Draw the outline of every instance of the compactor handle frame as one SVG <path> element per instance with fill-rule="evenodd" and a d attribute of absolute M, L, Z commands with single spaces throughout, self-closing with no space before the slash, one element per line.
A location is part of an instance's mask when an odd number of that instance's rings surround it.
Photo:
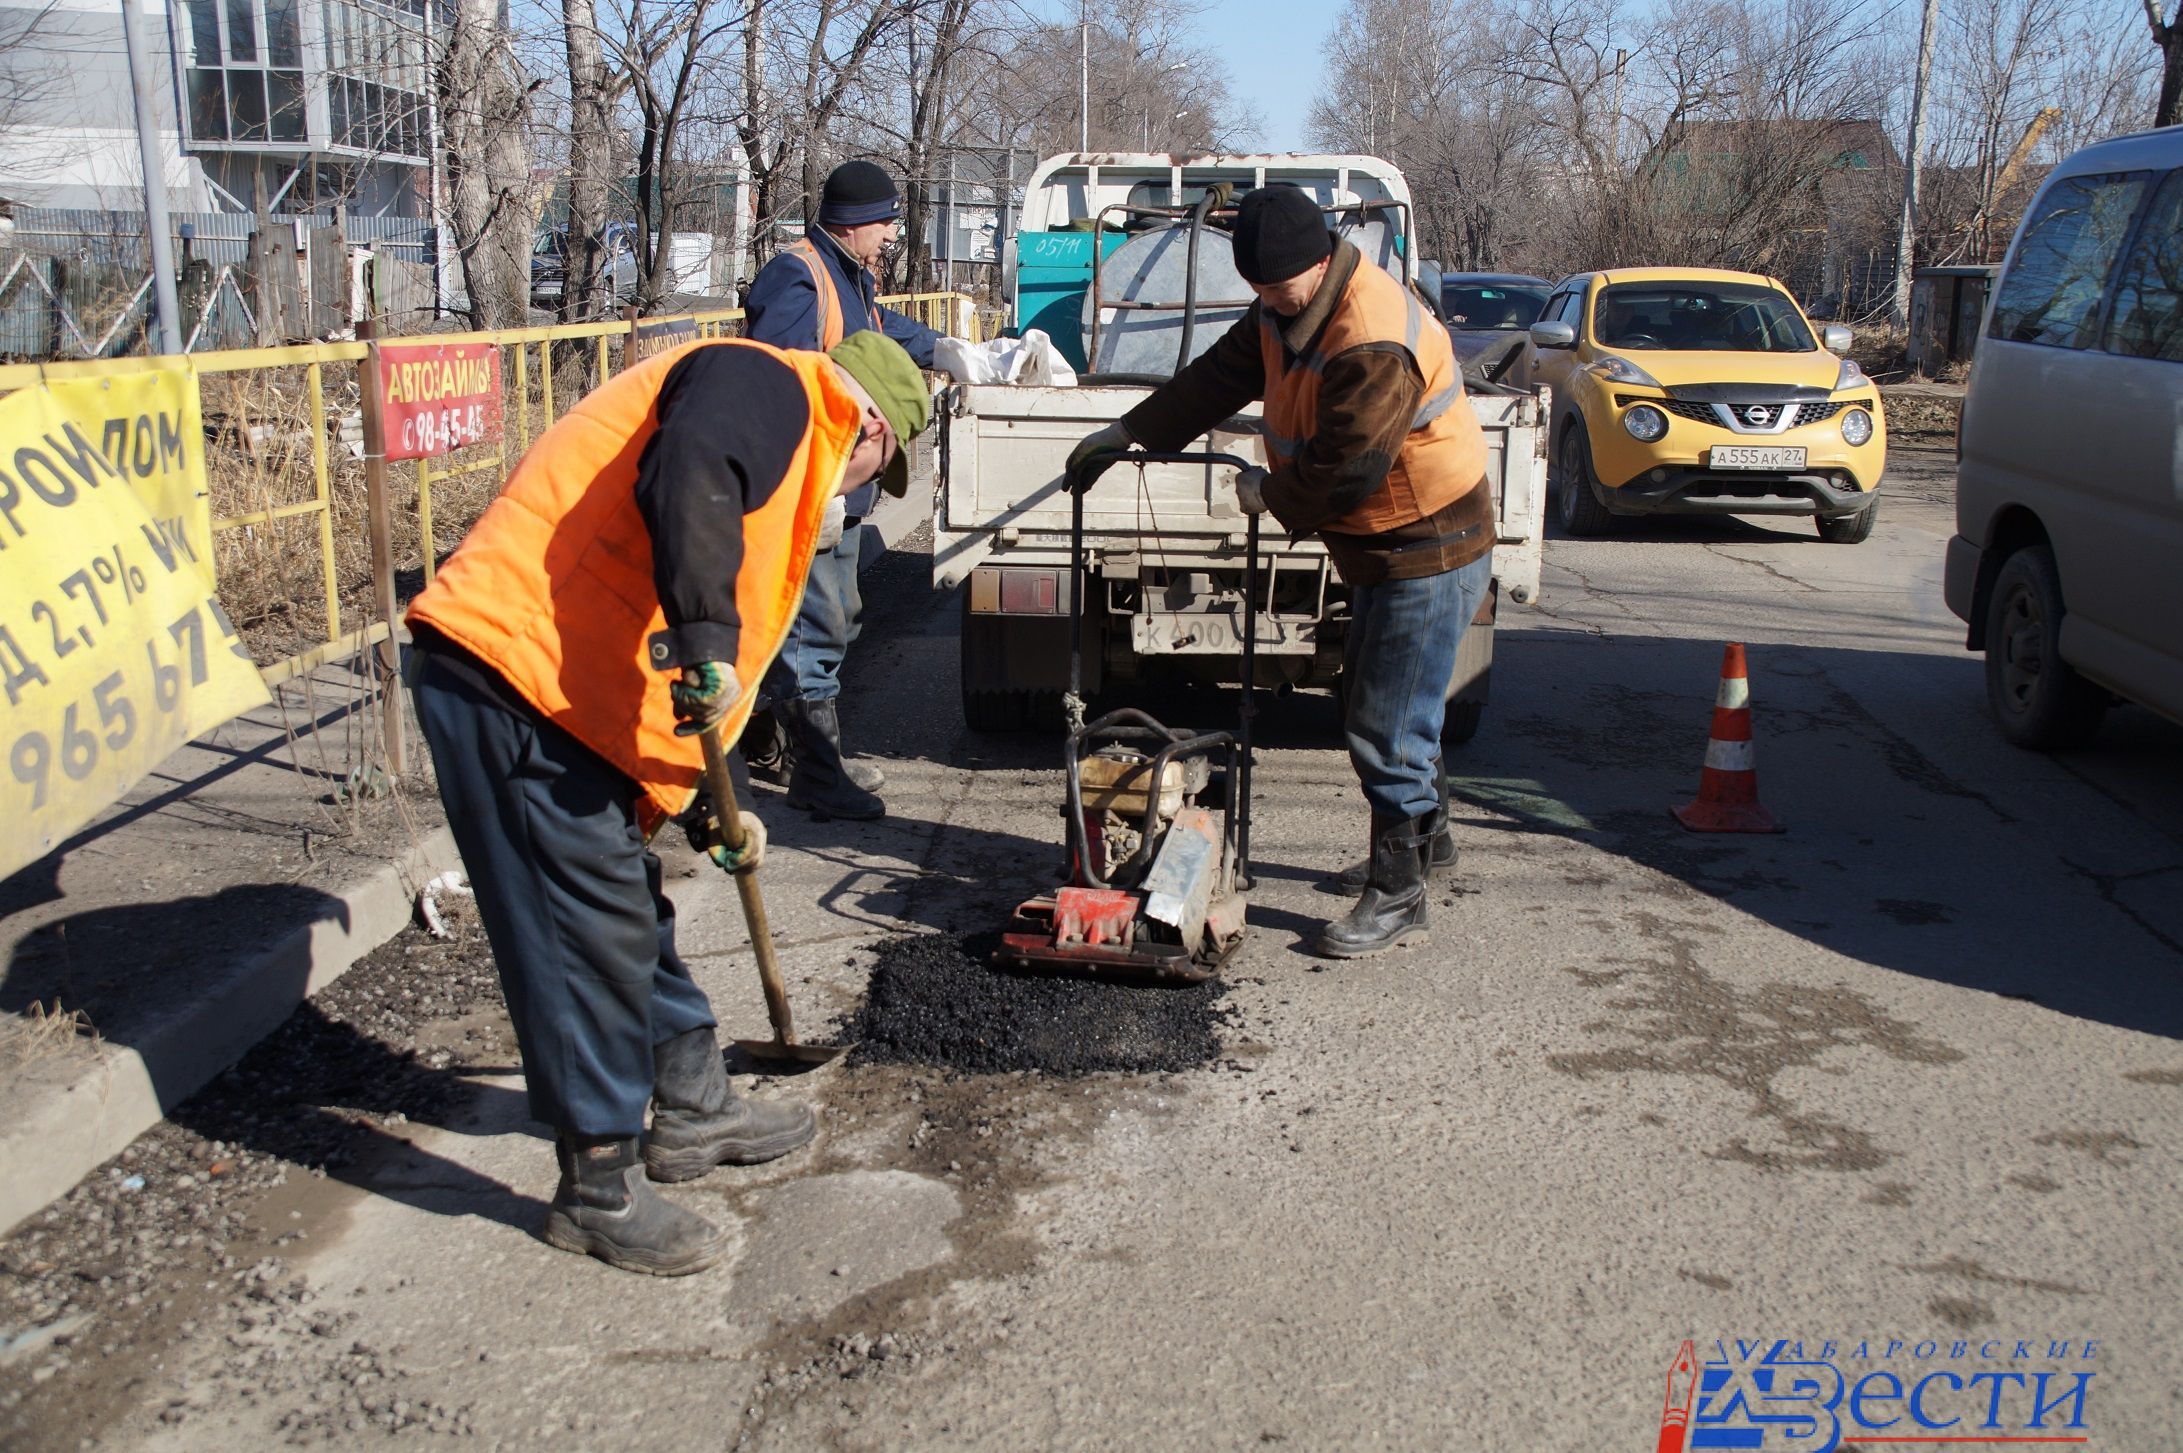
<path fill-rule="evenodd" d="M 1070 825 L 1076 875 L 1088 877 L 1090 861 L 1081 813 L 1080 744 L 1096 730 L 1114 730 L 1130 717 L 1149 735 L 1152 728 L 1170 739 L 1152 767 L 1154 789 L 1165 763 L 1185 746 L 1208 752 L 1224 741 L 1232 743 L 1236 762 L 1230 777 L 1230 824 L 1235 834 L 1236 883 L 1245 889 L 1250 886 L 1252 735 L 1255 712 L 1255 654 L 1259 585 L 1260 515 L 1246 514 L 1246 558 L 1239 725 L 1233 737 L 1221 732 L 1193 738 L 1171 732 L 1140 711 L 1116 711 L 1087 726 L 1083 719 L 1082 660 L 1084 637 L 1084 600 L 1089 573 L 1084 537 L 1084 499 L 1099 477 L 1114 466 L 1164 463 L 1224 466 L 1240 471 L 1257 467 L 1239 456 L 1220 452 L 1131 450 L 1093 457 L 1063 483 L 1071 495 L 1070 681 L 1064 705 L 1070 730 L 1067 749 Z M 1156 791 L 1148 788 L 1148 809 L 1139 857 L 1156 821 Z"/>

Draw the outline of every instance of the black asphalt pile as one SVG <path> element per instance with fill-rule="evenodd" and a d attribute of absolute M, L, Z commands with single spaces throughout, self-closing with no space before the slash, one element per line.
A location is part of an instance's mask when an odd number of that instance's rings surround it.
<path fill-rule="evenodd" d="M 1000 936 L 989 933 L 963 936 L 928 934 L 894 939 L 880 946 L 865 1000 L 840 1031 L 859 1045 L 855 1059 L 928 1065 L 970 1073 L 1032 1072 L 1065 1077 L 1100 1072 L 1152 1073 L 1184 1070 L 1208 1064 L 1220 1054 L 1218 1028 L 1229 1020 L 1219 980 L 1188 988 L 1159 988 L 1003 972 L 989 963 Z"/>

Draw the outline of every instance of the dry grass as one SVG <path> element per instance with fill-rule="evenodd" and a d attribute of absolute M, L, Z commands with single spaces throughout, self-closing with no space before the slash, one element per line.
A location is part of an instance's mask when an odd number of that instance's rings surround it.
<path fill-rule="evenodd" d="M 94 1053 L 101 1040 L 98 1032 L 84 1012 L 64 1010 L 57 998 L 50 1009 L 41 1002 L 34 1002 L 20 1014 L 0 1016 L 0 1069 L 18 1071 L 34 1064 L 66 1056 L 79 1056 Z"/>
<path fill-rule="evenodd" d="M 311 502 L 317 487 L 306 371 L 300 367 L 208 376 L 202 384 L 212 514 L 219 520 Z M 334 634 L 325 608 L 325 557 L 316 513 L 219 530 L 214 547 L 221 599 L 256 660 L 267 665 L 321 643 Z M 376 619 L 364 468 L 353 447 L 359 436 L 359 389 L 351 368 L 327 367 L 323 383 L 334 583 L 343 633 Z M 426 545 L 419 525 L 417 464 L 405 461 L 387 465 L 393 560 L 399 602 L 422 589 Z M 432 483 L 434 558 L 443 560 L 501 488 L 501 471 L 482 471 Z M 514 467 L 526 433 L 534 441 L 546 428 L 546 408 L 534 352 L 525 400 L 515 400 L 513 368 L 504 367 L 504 468 Z M 579 400 L 589 380 L 585 369 L 555 361 L 556 416 Z M 475 449 L 436 462 L 438 468 L 490 457 L 491 450 Z"/>

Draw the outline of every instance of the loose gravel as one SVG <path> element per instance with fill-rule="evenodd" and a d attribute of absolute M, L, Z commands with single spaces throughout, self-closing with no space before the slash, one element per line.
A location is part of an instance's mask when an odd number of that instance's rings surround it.
<path fill-rule="evenodd" d="M 1209 1064 L 1221 1055 L 1219 1029 L 1230 1017 L 1220 1002 L 1226 987 L 1218 980 L 1187 988 L 1165 988 L 1006 972 L 989 963 L 1000 936 L 991 933 L 963 936 L 924 933 L 880 944 L 866 999 L 839 1031 L 859 1044 L 855 1061 L 922 1064 L 973 1074 L 1032 1072 L 1065 1077 L 1101 1072 L 1148 1073 L 1181 1071 Z"/>
<path fill-rule="evenodd" d="M 469 1094 L 456 1071 L 515 1059 L 495 971 L 472 905 L 446 902 L 448 939 L 409 929 L 357 963 L 233 1066 L 54 1204 L 0 1240 L 0 1448 L 69 1449 L 115 1420 L 151 1407 L 169 1425 L 233 1403 L 278 1405 L 286 1442 L 309 1443 L 412 1428 L 467 1432 L 467 1412 L 404 1393 L 395 1354 L 357 1342 L 287 1263 L 349 1167 L 403 1145 L 414 1121 L 430 1123 Z M 184 1372 L 166 1354 L 216 1329 L 228 1354 L 211 1368 Z"/>

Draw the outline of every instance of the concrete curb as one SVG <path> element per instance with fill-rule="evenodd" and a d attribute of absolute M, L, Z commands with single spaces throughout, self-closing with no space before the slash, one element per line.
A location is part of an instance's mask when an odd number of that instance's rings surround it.
<path fill-rule="evenodd" d="M 65 1057 L 22 1074 L 11 1094 L 10 1115 L 0 1127 L 0 1235 L 46 1207 L 242 1056 L 310 997 L 411 922 L 416 890 L 438 872 L 461 865 L 450 832 L 442 825 L 404 855 L 333 895 L 342 906 L 337 915 L 299 926 L 263 954 L 237 966 L 224 984 L 142 1046 L 101 1043 L 91 1058 Z M 901 498 L 886 496 L 865 522 L 859 573 L 871 570 L 884 553 L 930 519 L 930 498 L 915 493 Z"/>
<path fill-rule="evenodd" d="M 436 873 L 460 864 L 451 836 L 443 825 L 403 855 L 332 895 L 341 907 L 331 916 L 298 926 L 265 952 L 237 965 L 224 983 L 140 1046 L 101 1043 L 91 1058 L 68 1056 L 25 1073 L 10 1092 L 10 1116 L 0 1127 L 0 1235 L 46 1207 L 248 1051 L 306 1000 L 411 921 L 415 891 Z"/>

